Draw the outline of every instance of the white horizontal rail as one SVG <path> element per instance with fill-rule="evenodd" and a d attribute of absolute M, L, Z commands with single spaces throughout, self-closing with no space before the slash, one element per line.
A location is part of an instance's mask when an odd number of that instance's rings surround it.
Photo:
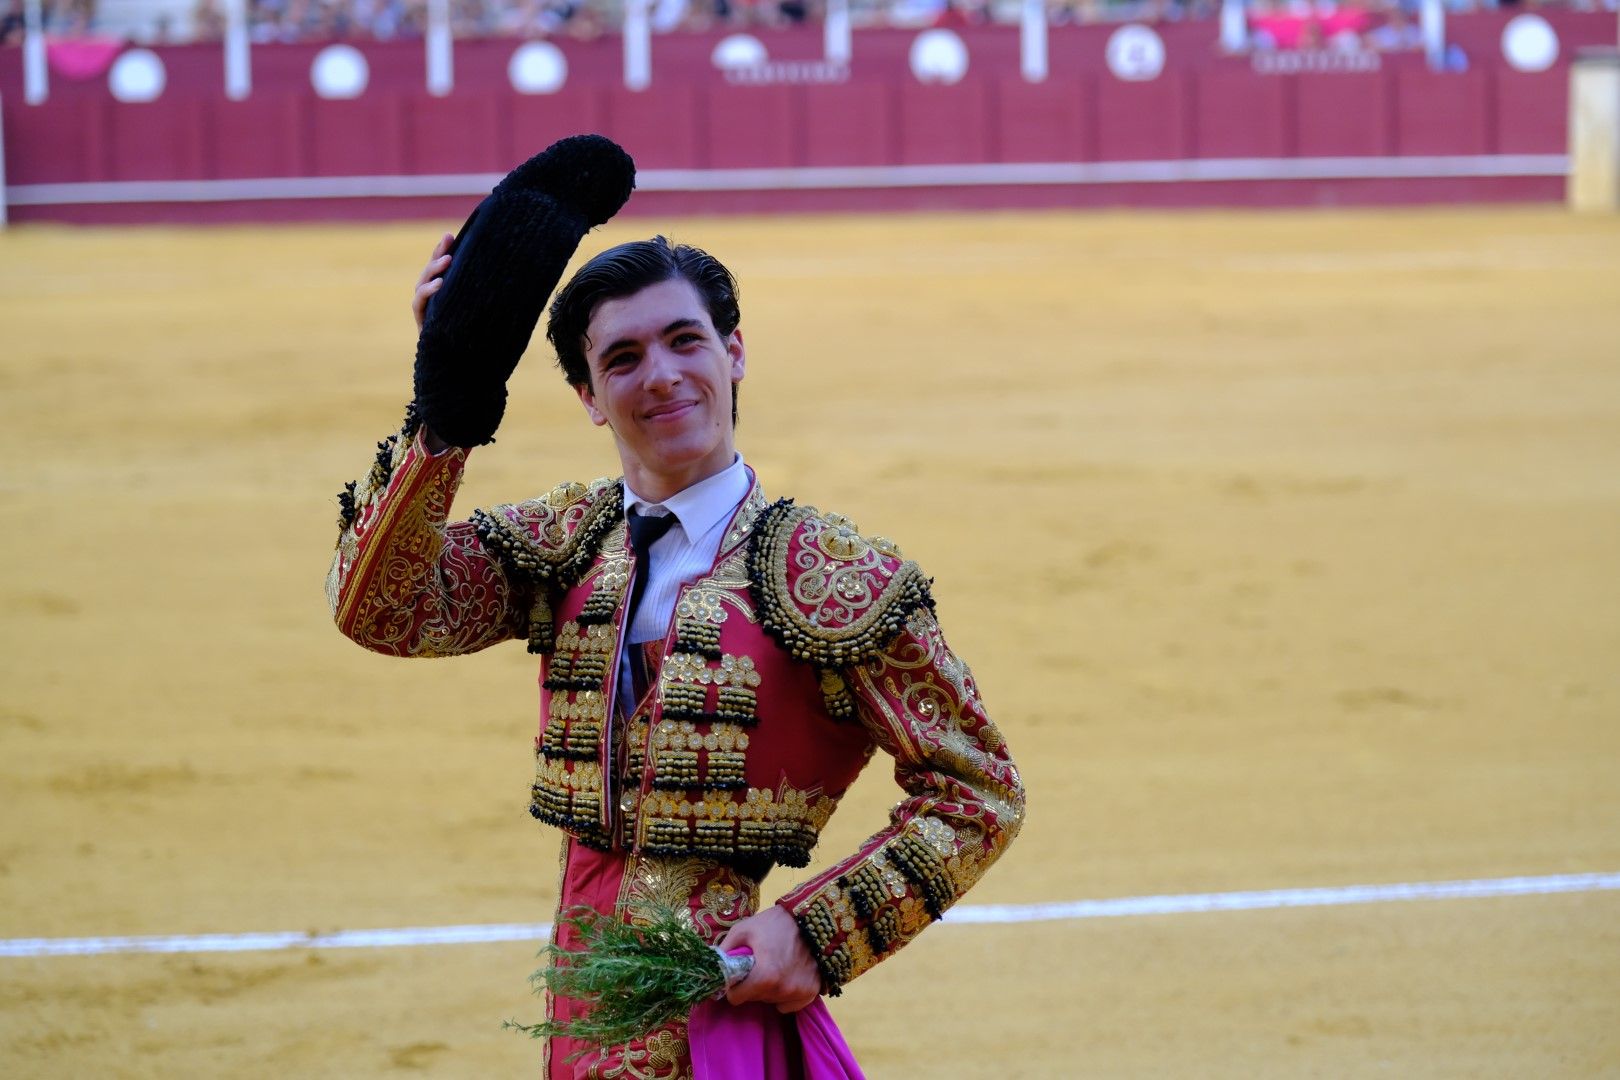
<path fill-rule="evenodd" d="M 1568 171 L 1568 156 L 1561 153 L 1455 156 L 1184 159 L 1148 161 L 714 169 L 646 169 L 637 174 L 638 190 L 659 192 L 799 191 L 946 187 L 1038 186 L 1279 180 L 1384 179 L 1432 179 L 1490 177 L 1563 177 Z M 11 185 L 5 190 L 11 206 L 262 201 L 349 198 L 402 198 L 485 195 L 500 178 L 500 174 L 468 174 L 269 178 L 181 181 L 84 182 Z"/>
<path fill-rule="evenodd" d="M 947 911 L 944 924 L 997 924 L 1101 918 L 1462 899 L 1605 891 L 1620 891 L 1620 873 L 1581 874 L 1216 893 L 1158 895 L 1015 905 L 960 905 Z M 393 928 L 337 931 L 329 933 L 285 932 L 152 936 L 0 939 L 0 957 L 78 956 L 111 954 L 263 951 L 295 948 L 324 949 L 538 941 L 549 937 L 550 923 Z"/>

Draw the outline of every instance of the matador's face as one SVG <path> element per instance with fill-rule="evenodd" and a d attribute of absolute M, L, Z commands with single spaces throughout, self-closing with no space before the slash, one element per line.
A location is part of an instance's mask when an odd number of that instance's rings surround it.
<path fill-rule="evenodd" d="M 700 294 L 688 281 L 677 278 L 651 285 L 631 295 L 602 302 L 592 314 L 587 331 L 590 385 L 576 388 L 592 422 L 612 429 L 626 476 L 635 490 L 649 499 L 662 499 L 729 466 L 735 457 L 732 417 L 732 387 L 744 377 L 745 353 L 740 330 L 722 338 L 716 330 Z"/>

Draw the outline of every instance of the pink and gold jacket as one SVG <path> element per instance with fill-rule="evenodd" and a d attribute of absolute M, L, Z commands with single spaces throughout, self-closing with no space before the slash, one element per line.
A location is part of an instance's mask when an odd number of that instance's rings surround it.
<path fill-rule="evenodd" d="M 756 481 L 729 523 L 711 572 L 682 588 L 665 641 L 651 709 L 611 723 L 622 623 L 632 572 L 618 480 L 561 484 L 543 497 L 447 520 L 467 454 L 457 448 L 432 457 L 411 423 L 382 443 L 370 475 L 343 493 L 342 530 L 326 588 L 339 630 L 370 650 L 403 657 L 468 653 L 517 637 L 541 657 L 540 723 L 530 813 L 593 847 L 649 855 L 694 856 L 729 864 L 756 879 L 774 864 L 802 868 L 837 803 L 877 747 L 891 756 L 903 798 L 885 826 L 851 855 L 781 898 L 815 956 L 828 994 L 890 955 L 954 903 L 1010 843 L 1020 827 L 1025 799 L 1018 774 L 999 731 L 986 716 L 970 670 L 950 651 L 935 620 L 927 577 L 883 538 L 863 538 L 845 519 L 783 500 L 768 505 Z"/>

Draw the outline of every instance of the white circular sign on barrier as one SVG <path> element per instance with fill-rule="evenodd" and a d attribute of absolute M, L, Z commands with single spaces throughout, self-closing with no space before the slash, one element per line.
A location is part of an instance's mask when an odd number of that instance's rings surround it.
<path fill-rule="evenodd" d="M 1559 41 L 1556 31 L 1544 18 L 1535 14 L 1525 13 L 1513 17 L 1504 27 L 1501 38 L 1502 53 L 1509 65 L 1519 72 L 1532 73 L 1546 71 L 1557 60 L 1559 53 Z"/>
<path fill-rule="evenodd" d="M 729 35 L 716 44 L 711 54 L 711 61 L 714 66 L 724 71 L 756 67 L 768 61 L 768 49 L 758 38 L 748 34 L 738 33 Z"/>
<path fill-rule="evenodd" d="M 369 66 L 363 54 L 351 45 L 335 44 L 322 49 L 316 56 L 311 67 L 311 83 L 318 96 L 328 99 L 351 99 L 360 96 L 366 89 L 369 79 Z"/>
<path fill-rule="evenodd" d="M 1116 30 L 1109 38 L 1105 51 L 1106 64 L 1116 78 L 1127 81 L 1147 81 L 1157 78 L 1164 69 L 1166 54 L 1163 40 L 1152 28 L 1139 24 L 1128 24 Z"/>
<path fill-rule="evenodd" d="M 542 41 L 532 41 L 524 44 L 514 51 L 508 65 L 508 78 L 515 91 L 526 94 L 548 94 L 560 91 L 568 78 L 568 67 L 566 57 L 556 45 Z"/>
<path fill-rule="evenodd" d="M 960 37 L 949 29 L 930 29 L 919 34 L 913 41 L 909 55 L 910 68 L 919 81 L 952 84 L 962 80 L 968 68 L 969 60 L 968 48 Z"/>
<path fill-rule="evenodd" d="M 141 103 L 154 101 L 162 94 L 166 86 L 166 69 L 161 59 L 150 50 L 137 48 L 123 53 L 114 63 L 108 73 L 108 85 L 110 93 L 119 101 L 129 103 Z"/>

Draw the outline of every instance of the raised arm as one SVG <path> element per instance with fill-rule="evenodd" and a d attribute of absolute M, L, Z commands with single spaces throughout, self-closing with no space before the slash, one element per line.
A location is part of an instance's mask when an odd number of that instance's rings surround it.
<path fill-rule="evenodd" d="M 340 536 L 327 580 L 327 596 L 336 623 L 345 636 L 371 650 L 397 656 L 445 656 L 475 651 L 525 633 L 531 599 L 512 587 L 501 561 L 484 546 L 472 522 L 448 523 L 449 508 L 462 476 L 466 451 L 453 448 L 434 456 L 423 442 L 423 429 L 413 414 L 401 432 L 381 442 L 370 474 L 344 491 Z"/>
<path fill-rule="evenodd" d="M 513 507 L 471 522 L 448 524 L 449 507 L 460 480 L 467 449 L 491 441 L 505 410 L 506 383 L 525 349 L 547 299 L 586 232 L 609 219 L 627 200 L 634 185 L 634 164 L 621 148 L 601 136 L 583 135 L 559 140 L 509 173 L 475 209 L 458 234 L 441 237 L 413 291 L 412 310 L 418 329 L 413 402 L 403 429 L 380 444 L 370 473 L 341 495 L 340 538 L 327 582 L 328 599 L 340 630 L 367 648 L 394 655 L 435 656 L 475 651 L 547 623 L 539 577 L 513 564 L 508 549 L 513 543 L 536 543 L 553 510 L 538 502 L 532 515 Z M 499 529 L 506 540 L 487 548 L 481 529 Z"/>

